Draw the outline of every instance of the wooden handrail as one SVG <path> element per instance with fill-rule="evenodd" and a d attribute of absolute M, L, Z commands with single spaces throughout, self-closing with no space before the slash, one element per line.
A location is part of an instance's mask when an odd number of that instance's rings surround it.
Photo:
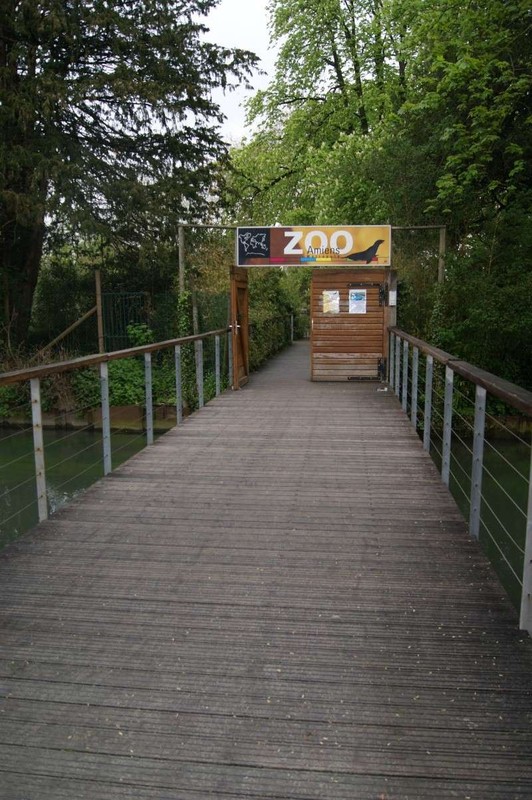
<path fill-rule="evenodd" d="M 416 347 L 424 354 L 433 356 L 437 361 L 451 368 L 455 373 L 477 385 L 483 387 L 489 393 L 499 398 L 509 405 L 532 417 L 532 392 L 525 389 L 513 383 L 477 367 L 422 340 L 407 333 L 396 327 L 390 327 L 389 331 L 404 340 Z"/>
<path fill-rule="evenodd" d="M 66 361 L 13 371 L 0 374 L 0 386 L 12 384 L 34 378 L 41 378 L 70 371 L 124 358 L 151 353 L 156 351 L 205 339 L 210 337 L 227 333 L 231 329 L 228 327 L 204 333 L 126 349 L 107 353 L 89 355 Z"/>

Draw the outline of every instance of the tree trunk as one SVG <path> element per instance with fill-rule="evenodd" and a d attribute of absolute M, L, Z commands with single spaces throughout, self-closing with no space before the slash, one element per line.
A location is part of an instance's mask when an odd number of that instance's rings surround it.
<path fill-rule="evenodd" d="M 6 219 L 6 215 L 1 215 L 4 226 L 0 238 L 0 260 L 3 272 L 5 326 L 8 342 L 14 345 L 22 344 L 26 341 L 31 317 L 31 310 L 41 262 L 45 230 L 43 211 L 32 223 L 21 224 L 14 217 Z"/>

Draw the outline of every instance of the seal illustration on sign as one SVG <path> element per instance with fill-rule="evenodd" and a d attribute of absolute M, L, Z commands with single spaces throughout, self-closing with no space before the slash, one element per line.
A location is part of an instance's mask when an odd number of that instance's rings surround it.
<path fill-rule="evenodd" d="M 366 250 L 351 254 L 346 257 L 353 261 L 367 262 L 365 264 L 370 264 L 375 257 L 380 246 L 385 240 L 378 239 L 369 247 Z"/>

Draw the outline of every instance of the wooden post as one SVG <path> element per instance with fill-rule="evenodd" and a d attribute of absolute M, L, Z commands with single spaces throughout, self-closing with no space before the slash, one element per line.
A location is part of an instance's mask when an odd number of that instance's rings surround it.
<path fill-rule="evenodd" d="M 185 290 L 185 229 L 181 224 L 178 228 L 178 243 L 179 275 L 179 279 L 178 283 L 179 287 L 179 293 L 182 294 Z"/>
<path fill-rule="evenodd" d="M 443 283 L 445 276 L 445 266 L 446 244 L 446 227 L 442 226 L 439 230 L 439 244 L 438 267 L 438 283 Z"/>
<path fill-rule="evenodd" d="M 105 353 L 105 344 L 103 320 L 102 296 L 101 289 L 101 279 L 100 270 L 95 270 L 96 298 L 96 308 L 98 332 L 98 349 L 99 353 Z"/>

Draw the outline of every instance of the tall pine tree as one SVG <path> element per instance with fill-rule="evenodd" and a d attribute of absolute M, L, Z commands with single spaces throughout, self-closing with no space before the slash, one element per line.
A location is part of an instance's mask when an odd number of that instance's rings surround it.
<path fill-rule="evenodd" d="M 211 90 L 246 78 L 257 61 L 249 52 L 225 49 L 205 41 L 206 28 L 199 21 L 219 0 L 0 0 L 0 261 L 4 327 L 16 341 L 22 341 L 27 331 L 48 222 L 55 217 L 70 221 L 89 220 L 96 230 L 116 225 L 144 210 L 143 224 L 156 212 L 159 220 L 166 214 L 199 219 L 210 203 L 208 188 L 213 163 L 226 151 L 219 132 L 220 110 L 211 97 Z"/>

